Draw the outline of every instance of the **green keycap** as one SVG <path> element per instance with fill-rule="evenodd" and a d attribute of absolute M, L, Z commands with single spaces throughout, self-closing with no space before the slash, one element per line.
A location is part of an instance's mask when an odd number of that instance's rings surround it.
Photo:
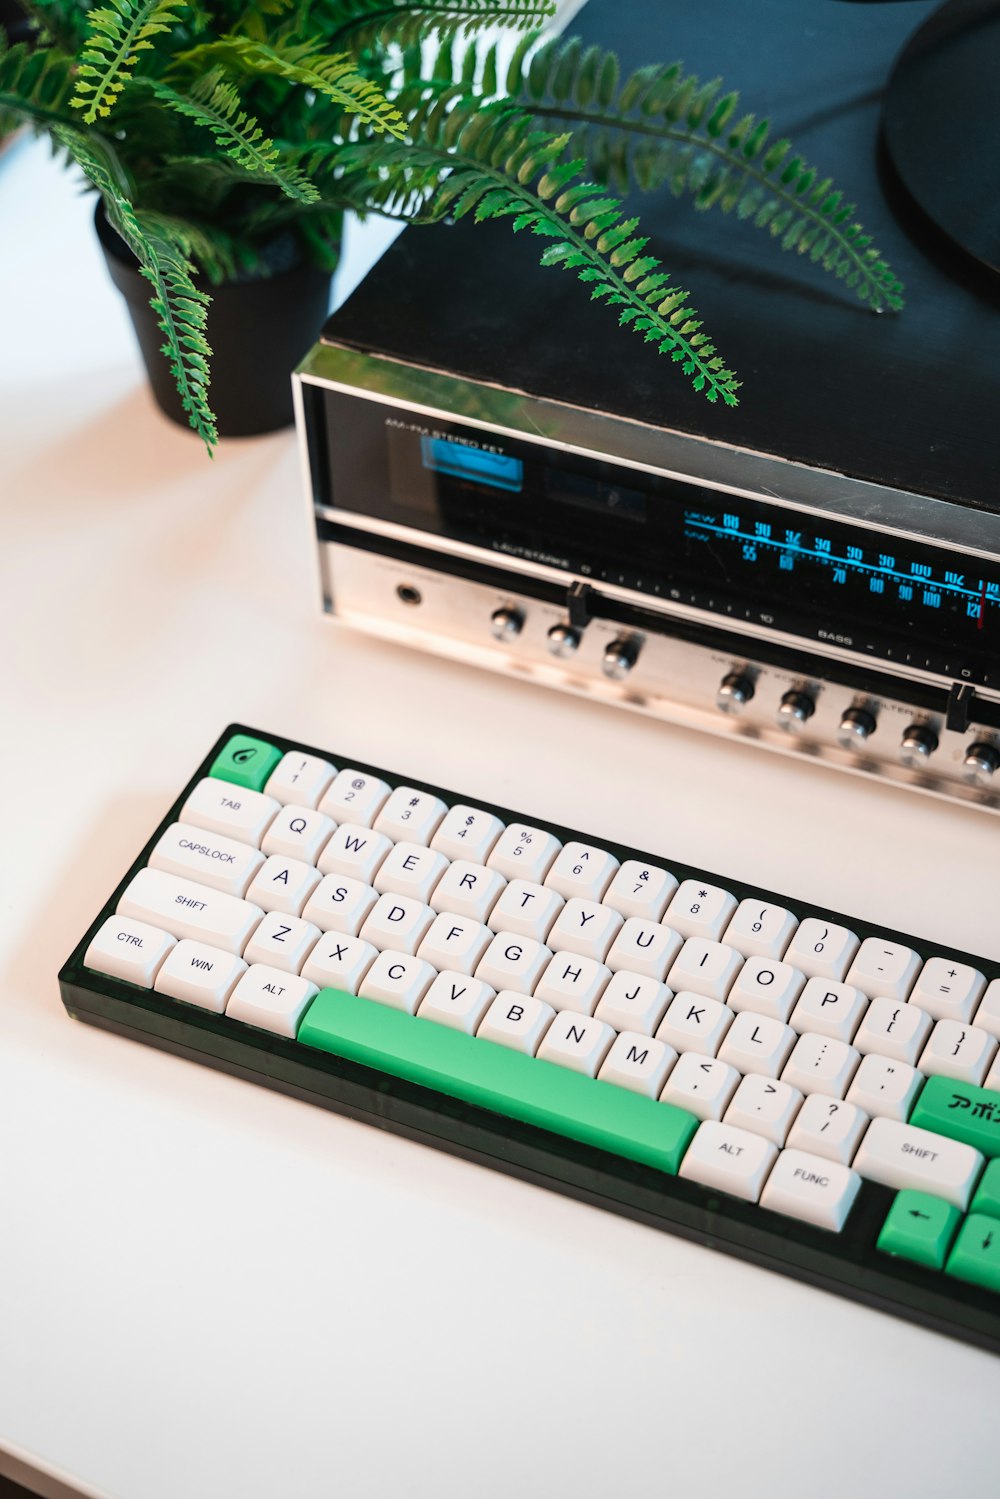
<path fill-rule="evenodd" d="M 877 1245 L 879 1250 L 937 1270 L 944 1268 L 947 1253 L 962 1215 L 959 1209 L 942 1199 L 913 1189 L 903 1189 L 897 1193 L 878 1238 Z"/>
<path fill-rule="evenodd" d="M 988 1163 L 970 1206 L 970 1212 L 1000 1218 L 1000 1159 Z"/>
<path fill-rule="evenodd" d="M 992 1217 L 979 1214 L 970 1214 L 963 1223 L 947 1264 L 947 1274 L 1000 1293 L 1000 1224 Z"/>
<path fill-rule="evenodd" d="M 499 1045 L 340 991 L 323 988 L 315 998 L 299 1026 L 299 1041 L 501 1114 L 675 1174 L 699 1121 L 686 1111 Z"/>
<path fill-rule="evenodd" d="M 1000 1157 L 1000 1093 L 933 1075 L 924 1085 L 909 1118 L 910 1123 L 936 1132 L 972 1146 L 988 1157 Z"/>
<path fill-rule="evenodd" d="M 282 758 L 282 752 L 267 742 L 246 735 L 238 734 L 231 737 L 211 766 L 210 775 L 252 790 L 261 791 L 272 771 Z"/>

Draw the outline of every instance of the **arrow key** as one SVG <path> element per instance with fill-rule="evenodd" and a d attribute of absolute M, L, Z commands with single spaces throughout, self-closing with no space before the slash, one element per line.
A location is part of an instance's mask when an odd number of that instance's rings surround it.
<path fill-rule="evenodd" d="M 934 1270 L 943 1270 L 950 1245 L 962 1216 L 958 1208 L 938 1197 L 912 1189 L 903 1189 L 897 1193 L 878 1238 L 877 1245 L 879 1251 L 906 1259 Z"/>
<path fill-rule="evenodd" d="M 962 1226 L 946 1266 L 947 1274 L 1000 1293 L 1000 1225 L 995 1218 L 970 1212 Z"/>

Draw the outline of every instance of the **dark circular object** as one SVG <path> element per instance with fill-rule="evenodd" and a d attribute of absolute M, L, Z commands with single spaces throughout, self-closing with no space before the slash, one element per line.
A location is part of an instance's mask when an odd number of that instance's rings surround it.
<path fill-rule="evenodd" d="M 997 0 L 948 0 L 912 35 L 889 78 L 883 102 L 883 137 L 891 164 L 909 196 L 950 241 L 995 273 L 1000 274 L 1000 10 Z"/>
<path fill-rule="evenodd" d="M 419 590 L 412 585 L 406 584 L 399 584 L 396 591 L 400 601 L 409 606 L 418 606 L 422 601 L 422 596 Z"/>

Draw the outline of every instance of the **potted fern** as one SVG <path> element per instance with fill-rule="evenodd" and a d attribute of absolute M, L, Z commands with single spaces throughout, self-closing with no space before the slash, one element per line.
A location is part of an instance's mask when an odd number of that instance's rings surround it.
<path fill-rule="evenodd" d="M 615 55 L 538 35 L 552 0 L 134 0 L 112 0 L 87 14 L 76 0 L 23 0 L 35 25 L 34 39 L 11 46 L 0 40 L 0 125 L 27 120 L 76 163 L 100 196 L 98 224 L 115 279 L 126 291 L 138 326 L 147 300 L 154 322 L 140 338 L 156 372 L 161 344 L 170 379 L 153 392 L 213 448 L 218 430 L 209 391 L 210 341 L 225 331 L 212 314 L 241 285 L 272 296 L 289 277 L 304 308 L 303 347 L 321 319 L 345 210 L 376 211 L 416 223 L 473 214 L 477 220 L 502 217 L 543 239 L 542 263 L 574 272 L 623 324 L 670 359 L 709 400 L 735 405 L 739 383 L 615 193 L 631 186 L 692 194 L 698 207 L 734 211 L 844 281 L 875 309 L 901 306 L 899 285 L 836 189 L 792 153 L 788 141 L 770 142 L 768 124 L 738 113 L 738 98 L 672 67 L 649 66 L 620 81 Z M 275 388 L 287 403 L 291 316 L 278 298 Z M 232 320 L 253 335 L 253 383 L 259 390 L 267 341 L 257 304 Z M 522 31 L 511 60 L 503 69 L 489 27 Z M 219 393 L 229 430 L 237 430 L 247 401 Z M 236 376 L 244 378 L 249 358 L 237 352 Z"/>

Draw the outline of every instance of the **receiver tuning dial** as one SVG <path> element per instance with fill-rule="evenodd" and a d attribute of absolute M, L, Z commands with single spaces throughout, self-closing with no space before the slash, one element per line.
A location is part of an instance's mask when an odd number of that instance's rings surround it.
<path fill-rule="evenodd" d="M 984 786 L 989 784 L 1000 765 L 1000 752 L 995 745 L 985 742 L 977 742 L 970 746 L 964 755 L 963 764 L 965 779 L 975 785 Z"/>
<path fill-rule="evenodd" d="M 777 724 L 789 732 L 800 732 L 815 711 L 815 700 L 807 693 L 797 690 L 792 690 L 783 695 L 777 711 Z"/>
<path fill-rule="evenodd" d="M 838 742 L 843 748 L 861 749 L 875 731 L 877 724 L 874 716 L 869 710 L 853 706 L 844 712 L 838 728 Z"/>
<path fill-rule="evenodd" d="M 566 623 L 557 623 L 550 628 L 547 633 L 547 641 L 550 652 L 556 657 L 565 658 L 572 656 L 579 646 L 581 637 L 580 632 L 571 625 Z"/>
<path fill-rule="evenodd" d="M 634 666 L 638 657 L 638 646 L 636 642 L 624 637 L 618 637 L 604 649 L 602 660 L 602 669 L 605 675 L 614 680 L 622 680 L 627 676 Z"/>
<path fill-rule="evenodd" d="M 731 714 L 740 712 L 753 697 L 755 689 L 752 679 L 742 671 L 729 672 L 722 680 L 716 693 L 716 703 L 720 710 Z"/>
<path fill-rule="evenodd" d="M 524 615 L 521 610 L 513 607 L 503 606 L 494 611 L 491 617 L 491 630 L 494 637 L 501 641 L 511 641 L 519 635 L 524 625 Z"/>
<path fill-rule="evenodd" d="M 938 736 L 927 724 L 911 724 L 904 732 L 901 744 L 900 755 L 903 764 L 913 769 L 919 769 L 925 766 L 930 757 L 938 747 Z"/>

